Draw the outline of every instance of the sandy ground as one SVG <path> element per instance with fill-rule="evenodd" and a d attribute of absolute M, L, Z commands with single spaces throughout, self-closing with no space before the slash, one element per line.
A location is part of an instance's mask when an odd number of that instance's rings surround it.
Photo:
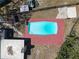
<path fill-rule="evenodd" d="M 79 20 L 74 28 L 75 32 L 76 30 L 76 35 L 79 36 Z"/>
<path fill-rule="evenodd" d="M 53 6 L 66 4 L 70 4 L 74 3 L 79 2 L 79 0 L 36 0 L 39 2 L 40 6 L 40 7 Z"/>
<path fill-rule="evenodd" d="M 47 46 L 38 46 L 36 44 L 34 49 L 32 49 L 32 54 L 30 56 L 29 55 L 27 59 L 55 59 L 56 58 L 58 53 L 60 49 L 60 46 L 49 45 Z M 40 4 L 39 8 L 48 7 L 58 5 L 69 4 L 79 2 L 79 0 L 38 0 L 39 4 Z M 58 14 L 58 10 L 56 9 L 47 9 L 49 10 L 45 10 L 37 11 L 32 13 L 32 18 L 56 18 L 57 14 Z M 65 19 L 66 20 L 63 19 L 61 20 L 64 20 L 65 24 L 65 37 L 69 34 L 71 29 L 73 25 L 76 20 L 77 19 Z M 79 23 L 78 23 L 75 28 L 78 33 L 79 31 Z M 79 10 L 79 6 L 77 6 L 77 10 Z M 78 14 L 79 17 L 79 12 L 77 12 Z M 23 31 L 25 30 L 20 30 Z M 22 28 L 23 28 L 23 27 L 22 26 Z"/>
<path fill-rule="evenodd" d="M 57 56 L 60 49 L 60 46 L 49 45 L 47 46 L 41 46 L 35 45 L 35 47 L 36 48 L 32 49 L 32 53 L 29 57 L 28 55 L 28 59 L 55 59 Z M 70 32 L 72 28 L 72 27 L 74 24 L 76 20 L 77 19 L 66 19 L 65 21 L 64 19 L 65 25 L 65 37 L 63 38 L 66 38 L 67 34 L 68 36 Z M 78 28 L 79 26 L 78 27 L 79 24 L 77 24 L 76 28 Z M 79 30 L 77 29 L 78 34 L 79 32 Z"/>
<path fill-rule="evenodd" d="M 36 47 L 32 50 L 32 54 L 29 56 L 28 55 L 28 59 L 55 59 L 59 50 L 59 48 L 55 46 L 51 45 L 52 46 L 34 46 Z"/>
<path fill-rule="evenodd" d="M 35 47 L 32 51 L 32 53 L 29 57 L 28 55 L 28 59 L 55 59 L 56 58 L 58 53 L 60 49 L 60 47 L 51 45 L 52 46 L 49 45 L 47 46 L 35 46 Z M 56 9 L 50 9 L 48 10 L 43 10 L 32 13 L 32 18 L 56 18 L 57 14 L 58 14 L 58 10 Z M 67 4 L 74 3 L 75 1 L 75 3 L 79 1 L 77 0 L 38 0 L 40 3 L 40 8 L 43 7 L 51 6 L 58 5 L 66 4 L 67 2 Z M 65 24 L 65 37 L 70 33 L 71 29 L 74 24 L 76 20 L 77 19 L 61 19 L 64 20 Z M 78 26 L 79 28 L 78 24 L 79 26 L 79 24 L 78 23 L 76 27 L 77 29 L 78 27 L 77 32 L 79 32 L 78 28 L 79 30 Z M 76 5 L 77 9 L 78 11 L 79 9 L 78 5 L 77 7 Z M 79 11 L 77 14 L 79 15 Z"/>

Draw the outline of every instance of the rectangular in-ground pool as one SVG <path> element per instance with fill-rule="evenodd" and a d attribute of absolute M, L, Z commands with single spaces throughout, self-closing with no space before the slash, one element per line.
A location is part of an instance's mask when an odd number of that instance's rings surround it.
<path fill-rule="evenodd" d="M 28 33 L 32 35 L 50 35 L 57 34 L 58 30 L 58 27 L 57 22 L 53 22 L 45 21 L 42 21 L 38 22 L 29 22 L 28 25 Z"/>

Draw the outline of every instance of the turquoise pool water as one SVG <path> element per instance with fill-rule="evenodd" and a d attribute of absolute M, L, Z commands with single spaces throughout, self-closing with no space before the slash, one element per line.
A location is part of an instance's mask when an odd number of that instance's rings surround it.
<path fill-rule="evenodd" d="M 48 35 L 57 34 L 58 28 L 57 23 L 55 22 L 42 21 L 40 22 L 29 22 L 28 26 L 28 30 L 29 34 L 36 35 Z"/>

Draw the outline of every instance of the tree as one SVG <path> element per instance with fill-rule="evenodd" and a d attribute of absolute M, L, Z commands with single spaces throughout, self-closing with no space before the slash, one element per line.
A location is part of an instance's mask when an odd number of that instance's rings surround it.
<path fill-rule="evenodd" d="M 79 38 L 75 37 L 68 37 L 65 39 L 67 39 L 62 46 L 60 50 L 57 58 L 55 59 L 79 59 L 79 39 L 78 41 Z"/>

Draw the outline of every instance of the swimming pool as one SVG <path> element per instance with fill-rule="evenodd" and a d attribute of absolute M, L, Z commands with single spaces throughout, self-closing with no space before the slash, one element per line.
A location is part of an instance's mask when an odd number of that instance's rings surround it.
<path fill-rule="evenodd" d="M 57 34 L 58 30 L 58 27 L 57 22 L 53 22 L 45 21 L 42 21 L 38 22 L 29 22 L 28 25 L 28 33 L 32 35 L 50 35 Z"/>

